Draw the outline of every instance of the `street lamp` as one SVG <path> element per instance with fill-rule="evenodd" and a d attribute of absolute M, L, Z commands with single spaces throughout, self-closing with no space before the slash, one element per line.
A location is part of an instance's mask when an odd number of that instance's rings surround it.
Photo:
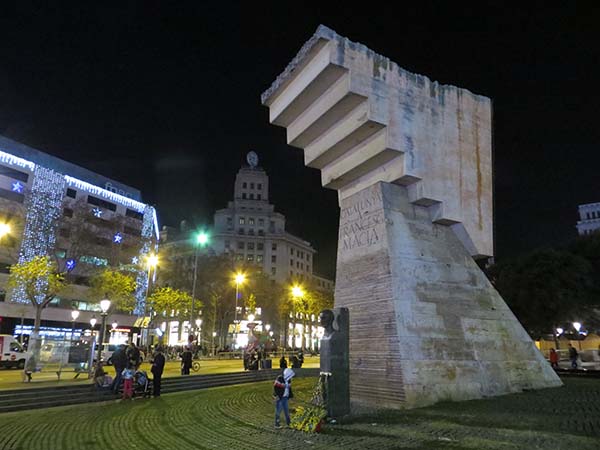
<path fill-rule="evenodd" d="M 234 319 L 234 326 L 237 327 L 237 314 L 238 307 L 239 287 L 242 283 L 243 284 L 246 278 L 244 274 L 240 272 L 239 272 L 235 275 L 234 280 L 236 284 L 235 304 Z"/>
<path fill-rule="evenodd" d="M 564 329 L 559 327 L 555 329 L 557 330 L 556 331 L 557 335 L 561 336 L 560 335 L 564 332 Z"/>
<path fill-rule="evenodd" d="M 195 322 L 197 331 L 197 345 L 200 346 L 201 346 L 201 339 L 200 335 L 202 322 L 202 319 L 198 318 Z"/>
<path fill-rule="evenodd" d="M 101 358 L 102 346 L 104 341 L 106 325 L 106 319 L 111 303 L 109 299 L 104 299 L 100 301 L 100 303 L 102 320 L 100 333 L 99 334 L 99 341 L 97 358 L 97 362 L 100 362 Z"/>
<path fill-rule="evenodd" d="M 298 285 L 294 285 L 291 290 L 292 296 L 294 298 L 293 305 L 293 323 L 292 338 L 293 348 L 295 351 L 296 345 L 296 340 L 295 336 L 296 328 L 296 300 L 302 300 L 304 293 L 303 288 Z"/>
<path fill-rule="evenodd" d="M 203 247 L 207 245 L 209 240 L 209 237 L 207 233 L 202 231 L 197 234 L 195 238 L 195 249 L 194 268 L 192 292 L 192 302 L 191 307 L 189 324 L 191 330 L 193 320 L 195 304 L 195 298 L 197 278 L 198 251 L 199 247 Z"/>
<path fill-rule="evenodd" d="M 248 317 L 248 322 L 250 323 L 254 322 L 255 319 L 255 315 L 253 314 L 249 314 Z"/>
<path fill-rule="evenodd" d="M 80 312 L 77 310 L 72 310 L 71 313 L 72 321 L 71 340 L 72 341 L 73 341 L 74 327 L 75 322 L 79 316 Z"/>
<path fill-rule="evenodd" d="M 95 314 L 90 320 L 90 324 L 92 329 L 92 331 L 95 326 L 97 322 L 97 320 L 95 316 Z"/>
<path fill-rule="evenodd" d="M 581 337 L 580 330 L 582 326 L 583 325 L 579 322 L 573 322 L 572 324 L 576 331 L 578 336 L 577 337 L 579 350 L 581 351 Z"/>
<path fill-rule="evenodd" d="M 0 223 L 0 239 L 6 235 L 10 234 L 11 230 L 11 228 L 9 224 L 2 222 L 4 223 Z"/>
<path fill-rule="evenodd" d="M 217 334 L 217 333 L 213 331 L 212 334 L 212 340 L 211 344 L 213 356 L 214 356 L 215 352 L 215 346 L 214 341 Z"/>

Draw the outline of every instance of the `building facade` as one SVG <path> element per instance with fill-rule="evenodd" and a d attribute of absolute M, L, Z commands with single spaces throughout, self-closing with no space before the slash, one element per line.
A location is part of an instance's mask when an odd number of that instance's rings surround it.
<path fill-rule="evenodd" d="M 155 249 L 158 237 L 158 229 L 155 209 L 141 201 L 140 191 L 111 179 L 6 138 L 0 137 L 0 333 L 30 332 L 36 312 L 18 288 L 8 293 L 6 288 L 10 266 L 39 255 L 48 255 L 54 258 L 60 272 L 64 274 L 69 288 L 53 300 L 42 316 L 42 337 L 46 332 L 56 336 L 75 326 L 79 329 L 88 328 L 93 315 L 99 317 L 100 308 L 87 297 L 89 277 L 104 267 L 124 267 L 133 272 L 137 281 L 135 314 L 125 314 L 112 310 L 108 322 L 132 329 L 138 315 L 143 315 L 148 275 L 143 264 L 145 256 Z M 74 308 L 81 312 L 75 325 L 70 315 Z"/>
<path fill-rule="evenodd" d="M 579 205 L 578 208 L 580 219 L 576 225 L 579 235 L 585 235 L 590 234 L 594 232 L 600 228 L 600 203 L 591 203 L 587 204 Z"/>
<path fill-rule="evenodd" d="M 230 253 L 236 261 L 256 264 L 262 267 L 263 272 L 279 283 L 312 279 L 313 273 L 313 260 L 316 252 L 310 243 L 286 231 L 284 215 L 275 211 L 275 206 L 269 203 L 269 178 L 265 171 L 258 166 L 258 158 L 254 152 L 250 152 L 247 157 L 248 165 L 240 169 L 235 179 L 233 200 L 228 203 L 227 208 L 217 210 L 214 216 L 214 226 L 211 245 L 217 254 Z"/>

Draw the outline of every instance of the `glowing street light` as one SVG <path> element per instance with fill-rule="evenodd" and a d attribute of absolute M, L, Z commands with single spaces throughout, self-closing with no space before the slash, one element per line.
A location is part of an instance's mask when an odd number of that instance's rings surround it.
<path fill-rule="evenodd" d="M 303 289 L 300 286 L 296 285 L 292 287 L 291 291 L 294 298 L 302 298 L 304 295 Z"/>
<path fill-rule="evenodd" d="M 573 322 L 573 326 L 576 330 L 578 334 L 579 333 L 582 326 L 583 325 L 579 322 Z"/>
<path fill-rule="evenodd" d="M 112 325 L 112 329 L 115 330 L 117 329 L 118 325 L 118 323 L 117 322 L 113 322 Z"/>
<path fill-rule="evenodd" d="M 564 329 L 559 327 L 555 329 L 557 330 L 556 331 L 557 335 L 561 335 L 564 331 Z"/>
<path fill-rule="evenodd" d="M 11 228 L 9 224 L 5 223 L 0 223 L 0 239 L 6 235 L 10 234 L 11 230 Z"/>
<path fill-rule="evenodd" d="M 193 275 L 192 298 L 192 302 L 191 306 L 189 324 L 190 322 L 190 332 L 192 327 L 195 305 L 195 298 L 197 278 L 198 252 L 198 247 L 205 247 L 209 241 L 209 236 L 207 232 L 201 231 L 196 234 L 196 242 Z"/>
<path fill-rule="evenodd" d="M 102 347 L 104 341 L 106 328 L 106 320 L 108 313 L 108 311 L 111 305 L 111 301 L 107 299 L 102 299 L 100 303 L 102 321 L 101 328 L 99 335 L 98 353 L 97 358 L 98 363 L 101 359 Z"/>
<path fill-rule="evenodd" d="M 97 320 L 95 316 L 93 316 L 90 320 L 90 324 L 92 329 L 94 328 L 97 322 Z"/>
<path fill-rule="evenodd" d="M 235 305 L 234 319 L 234 323 L 237 324 L 237 313 L 238 305 L 239 289 L 240 285 L 244 283 L 246 279 L 246 277 L 243 273 L 239 272 L 235 275 L 234 280 L 236 284 Z"/>
<path fill-rule="evenodd" d="M 304 292 L 301 286 L 295 284 L 291 289 L 292 296 L 295 300 L 301 300 L 304 296 Z M 296 301 L 293 301 L 293 332 L 292 336 L 293 346 L 294 350 L 296 347 L 296 339 L 295 335 L 296 331 L 296 310 L 295 312 Z M 301 345 L 305 344 L 302 337 L 302 341 Z"/>
<path fill-rule="evenodd" d="M 255 319 L 255 315 L 253 314 L 249 314 L 248 317 L 248 322 L 253 323 Z"/>

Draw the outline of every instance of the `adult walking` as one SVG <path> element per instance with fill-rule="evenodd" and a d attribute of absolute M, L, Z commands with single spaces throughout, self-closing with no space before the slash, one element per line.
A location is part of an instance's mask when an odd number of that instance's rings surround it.
<path fill-rule="evenodd" d="M 128 360 L 126 352 L 126 345 L 120 345 L 112 355 L 112 362 L 115 369 L 115 377 L 112 384 L 111 388 L 114 393 L 118 393 L 121 384 L 122 378 L 122 374 L 123 370 L 127 367 Z"/>
<path fill-rule="evenodd" d="M 188 375 L 190 374 L 190 370 L 192 366 L 192 354 L 191 349 L 187 346 L 186 346 L 183 351 L 181 356 L 182 360 L 181 374 L 184 375 Z"/>
<path fill-rule="evenodd" d="M 283 370 L 283 374 L 278 376 L 274 384 L 274 389 L 273 396 L 276 403 L 275 420 L 275 428 L 281 428 L 280 419 L 281 412 L 283 411 L 287 426 L 290 426 L 290 419 L 288 402 L 290 398 L 293 398 L 293 394 L 291 384 L 291 379 L 295 376 L 295 372 L 289 368 Z"/>
<path fill-rule="evenodd" d="M 158 346 L 154 355 L 151 371 L 153 375 L 153 389 L 154 397 L 159 397 L 161 392 L 161 380 L 164 369 L 165 363 L 165 358 L 162 346 Z"/>
<path fill-rule="evenodd" d="M 578 366 L 577 361 L 578 357 L 578 353 L 576 349 L 570 344 L 568 345 L 569 349 L 569 357 L 571 361 L 571 367 L 576 370 Z"/>

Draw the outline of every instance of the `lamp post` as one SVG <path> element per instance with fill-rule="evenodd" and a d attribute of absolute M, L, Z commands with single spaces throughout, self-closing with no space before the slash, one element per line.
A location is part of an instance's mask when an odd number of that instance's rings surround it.
<path fill-rule="evenodd" d="M 73 341 L 74 327 L 75 322 L 79 316 L 80 312 L 77 310 L 72 310 L 71 313 L 72 321 L 71 340 L 72 341 Z"/>
<path fill-rule="evenodd" d="M 215 353 L 215 346 L 214 341 L 217 334 L 217 333 L 213 331 L 212 334 L 212 339 L 211 343 L 212 351 L 213 357 Z"/>
<path fill-rule="evenodd" d="M 295 336 L 296 328 L 296 302 L 303 299 L 304 293 L 303 289 L 298 285 L 296 285 L 291 288 L 292 296 L 294 298 L 293 305 L 293 328 L 292 333 L 293 349 L 296 350 L 296 340 Z"/>
<path fill-rule="evenodd" d="M 581 351 L 581 337 L 580 330 L 582 326 L 583 325 L 579 322 L 573 322 L 573 326 L 577 332 L 577 339 L 578 343 L 579 351 Z"/>
<path fill-rule="evenodd" d="M 195 238 L 195 248 L 194 269 L 192 291 L 192 301 L 190 315 L 189 325 L 191 331 L 192 327 L 195 305 L 195 298 L 197 278 L 198 251 L 199 247 L 204 247 L 208 243 L 209 237 L 206 232 L 199 232 Z"/>
<path fill-rule="evenodd" d="M 237 334 L 237 318 L 238 303 L 239 291 L 239 287 L 245 280 L 245 276 L 242 272 L 238 272 L 235 276 L 234 280 L 236 284 L 235 302 L 234 321 L 234 329 L 236 332 L 234 335 L 235 337 Z"/>
<path fill-rule="evenodd" d="M 99 333 L 99 342 L 97 356 L 97 362 L 100 362 L 101 359 L 102 347 L 104 340 L 105 331 L 106 327 L 106 320 L 111 303 L 109 299 L 104 299 L 100 301 L 100 303 L 102 320 L 101 325 L 101 329 Z"/>
<path fill-rule="evenodd" d="M 144 319 L 141 325 L 143 329 L 142 330 L 142 344 L 146 345 L 148 342 L 148 337 L 149 331 L 150 321 L 148 322 L 148 326 L 144 326 L 148 312 L 148 299 L 151 281 L 151 272 L 154 268 L 154 276 L 156 276 L 156 268 L 159 263 L 158 255 L 152 253 L 148 255 L 146 259 L 147 271 L 147 280 L 146 293 L 144 305 Z M 150 316 L 152 316 L 152 312 L 150 310 Z"/>
<path fill-rule="evenodd" d="M 199 318 L 195 321 L 197 333 L 197 346 L 200 347 L 201 345 L 201 336 L 200 338 L 201 331 L 202 319 Z"/>

